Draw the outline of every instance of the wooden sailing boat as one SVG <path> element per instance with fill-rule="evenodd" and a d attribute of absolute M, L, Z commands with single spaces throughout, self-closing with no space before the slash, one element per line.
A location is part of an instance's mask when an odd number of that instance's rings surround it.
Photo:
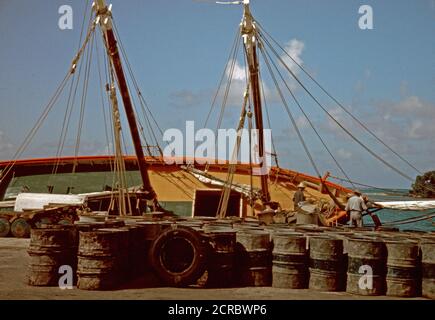
<path fill-rule="evenodd" d="M 293 196 L 298 184 L 303 183 L 307 186 L 307 197 L 314 202 L 323 203 L 332 200 L 339 209 L 342 205 L 346 196 L 352 190 L 327 180 L 330 174 L 313 176 L 275 166 L 270 168 L 268 174 L 252 176 L 253 163 L 213 163 L 190 166 L 174 164 L 169 165 L 161 156 L 149 155 L 145 156 L 133 103 L 112 22 L 111 8 L 106 6 L 104 0 L 98 0 L 92 5 L 95 15 L 90 31 L 100 26 L 112 74 L 111 82 L 107 84 L 113 113 L 115 152 L 115 156 L 79 156 L 21 160 L 17 158 L 10 161 L 0 162 L 0 199 L 4 197 L 8 188 L 17 178 L 34 175 L 50 174 L 56 165 L 56 173 L 106 172 L 116 168 L 118 184 L 115 191 L 92 190 L 97 193 L 81 194 L 91 205 L 91 209 L 121 215 L 143 215 L 147 205 L 160 212 L 170 209 L 177 214 L 187 216 L 256 216 L 268 209 L 277 210 L 288 213 L 294 210 Z M 259 131 L 258 148 L 258 157 L 264 161 L 265 155 L 263 132 L 263 112 L 259 73 L 258 50 L 259 26 L 252 16 L 248 0 L 234 2 L 243 5 L 244 11 L 240 31 L 240 35 L 243 39 L 249 74 L 246 94 L 238 129 L 242 129 L 245 118 L 255 116 L 255 127 Z M 122 154 L 119 114 L 117 92 L 119 92 L 126 115 L 136 156 L 126 156 Z M 140 171 L 141 186 L 134 189 L 128 189 L 123 174 L 128 171 Z M 88 37 L 74 59 L 69 74 L 74 74 L 79 60 L 89 39 Z M 249 103 L 252 98 L 253 113 L 246 109 Z M 3 203 L 4 208 L 8 209 L 14 202 Z M 9 223 L 21 215 L 14 213 Z M 113 201 L 114 195 L 118 197 L 116 208 Z M 27 210 L 42 209 L 29 206 Z M 39 196 L 50 198 L 46 193 Z M 235 156 L 238 151 L 236 143 Z M 25 197 L 26 193 L 18 195 Z M 339 218 L 346 220 L 345 216 Z"/>
<path fill-rule="evenodd" d="M 111 8 L 106 6 L 104 0 L 97 0 L 94 4 L 95 19 L 91 28 L 100 27 L 110 63 L 110 68 L 113 73 L 113 82 L 108 84 L 113 115 L 119 114 L 116 88 L 120 95 L 127 119 L 136 156 L 123 156 L 121 152 L 119 115 L 112 118 L 114 123 L 115 156 L 83 156 L 4 161 L 0 163 L 1 174 L 0 179 L 0 198 L 4 198 L 7 188 L 21 177 L 49 174 L 55 164 L 57 174 L 68 173 L 111 171 L 113 164 L 117 169 L 118 187 L 116 191 L 92 190 L 97 193 L 81 194 L 93 210 L 101 209 L 101 202 L 106 200 L 105 210 L 112 210 L 111 214 L 130 215 L 140 215 L 146 206 L 131 205 L 129 200 L 133 197 L 135 201 L 153 202 L 153 210 L 166 211 L 163 207 L 179 209 L 177 213 L 183 215 L 215 216 L 217 212 L 222 188 L 227 189 L 226 203 L 224 207 L 220 206 L 221 215 L 241 216 L 254 215 L 269 205 L 271 199 L 287 211 L 293 208 L 292 195 L 296 189 L 296 185 L 304 181 L 310 189 L 309 193 L 312 199 L 326 198 L 325 185 L 337 196 L 342 196 L 350 190 L 336 184 L 330 183 L 314 177 L 282 168 L 272 167 L 268 175 L 264 175 L 252 177 L 252 164 L 240 164 L 234 167 L 232 186 L 251 184 L 250 195 L 253 188 L 262 190 L 256 204 L 243 192 L 228 192 L 229 184 L 225 181 L 230 164 L 211 164 L 195 166 L 196 173 L 179 165 L 168 165 L 162 157 L 145 157 L 133 104 L 124 71 L 112 22 Z M 251 95 L 254 101 L 255 124 L 260 133 L 258 142 L 260 159 L 265 156 L 264 150 L 262 110 L 259 83 L 254 24 L 247 1 L 244 12 L 241 33 L 245 40 L 250 70 Z M 126 183 L 122 176 L 124 171 L 140 170 L 141 186 L 133 192 L 126 191 Z M 39 207 L 32 207 L 31 203 L 26 207 L 20 206 L 18 210 L 31 210 L 40 209 L 51 202 L 64 201 L 53 198 L 51 185 L 50 195 L 46 193 L 36 194 L 38 198 L 46 198 L 45 202 L 39 200 Z M 74 73 L 86 45 L 86 41 L 73 61 L 70 74 Z M 114 193 L 118 195 L 117 199 L 118 206 L 114 209 L 113 200 Z M 22 193 L 18 195 L 18 199 L 31 195 L 31 199 L 35 194 Z M 3 202 L 4 209 L 8 209 L 14 202 Z M 9 223 L 14 224 L 15 214 Z"/>

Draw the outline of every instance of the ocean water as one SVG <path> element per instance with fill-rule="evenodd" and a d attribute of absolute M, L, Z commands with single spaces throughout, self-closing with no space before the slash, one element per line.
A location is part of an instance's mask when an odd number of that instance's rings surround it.
<path fill-rule="evenodd" d="M 82 193 L 103 190 L 106 185 L 111 185 L 113 180 L 113 174 L 109 172 L 99 172 L 97 173 L 86 173 L 49 175 L 44 175 L 15 178 L 10 185 L 6 194 L 6 198 L 12 198 L 18 194 L 24 185 L 28 186 L 31 192 L 47 192 L 47 185 L 55 185 L 54 193 L 66 193 L 68 186 L 74 187 L 73 193 Z M 406 195 L 409 190 L 397 189 L 384 190 L 366 189 L 361 191 L 374 201 L 389 201 L 416 200 Z M 383 223 L 421 216 L 435 210 L 423 211 L 404 211 L 384 209 L 376 213 Z M 404 230 L 435 231 L 435 220 L 424 220 L 408 224 L 398 225 L 399 229 Z M 163 206 L 181 215 L 190 215 L 191 203 L 185 201 L 183 202 L 172 202 L 162 203 Z M 129 186 L 138 185 L 141 183 L 140 176 L 138 172 L 127 172 L 127 182 Z M 364 216 L 364 225 L 374 224 L 370 216 Z"/>
<path fill-rule="evenodd" d="M 408 190 L 404 189 L 393 189 L 385 190 L 365 189 L 367 190 L 360 190 L 373 201 L 394 201 L 417 200 L 407 195 Z M 376 212 L 382 223 L 392 222 L 420 216 L 430 213 L 435 212 L 435 210 L 415 211 L 408 211 L 385 209 Z M 434 231 L 435 231 L 435 219 L 430 219 L 411 223 L 398 225 L 396 226 L 401 230 Z M 370 216 L 364 216 L 364 224 L 374 224 Z"/>

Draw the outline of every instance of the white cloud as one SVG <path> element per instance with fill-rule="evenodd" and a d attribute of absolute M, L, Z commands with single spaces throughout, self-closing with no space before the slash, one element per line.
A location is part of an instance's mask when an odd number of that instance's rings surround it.
<path fill-rule="evenodd" d="M 309 127 L 309 123 L 305 116 L 300 116 L 296 119 L 296 123 L 299 129 L 303 129 Z"/>
<path fill-rule="evenodd" d="M 239 61 L 235 61 L 233 72 L 233 80 L 238 80 L 245 81 L 246 77 L 246 75 L 245 68 L 241 66 L 238 62 Z M 227 77 L 231 76 L 229 75 L 230 71 L 228 68 L 227 73 Z M 230 65 L 232 62 L 233 61 L 230 61 Z"/>
<path fill-rule="evenodd" d="M 293 58 L 293 60 L 288 57 L 289 56 L 283 54 L 281 57 L 286 64 L 289 68 L 290 70 L 296 74 L 298 74 L 300 70 L 297 64 L 302 65 L 303 65 L 303 61 L 301 57 L 303 51 L 305 47 L 305 43 L 297 39 L 293 39 L 291 40 L 285 44 L 284 48 L 288 54 L 289 55 Z"/>
<path fill-rule="evenodd" d="M 387 100 L 380 102 L 375 102 L 357 109 L 347 106 L 350 111 L 388 145 L 400 154 L 408 158 L 415 158 L 418 154 L 419 162 L 423 163 L 427 157 L 435 152 L 435 144 L 433 144 L 435 137 L 435 103 L 424 100 L 417 96 L 407 96 L 397 101 Z M 366 132 L 352 119 L 341 109 L 331 109 L 329 111 L 334 117 L 340 123 L 360 140 L 372 149 L 379 153 L 384 157 L 390 157 L 395 159 L 395 157 Z M 333 135 L 333 139 L 342 143 L 350 143 L 350 139 L 346 133 L 334 122 L 328 117 L 322 126 L 323 130 Z M 352 148 L 347 150 L 352 152 L 358 148 L 356 143 L 351 143 Z M 345 152 L 341 152 L 341 156 L 346 156 Z"/>
<path fill-rule="evenodd" d="M 340 148 L 337 152 L 338 156 L 343 159 L 345 160 L 349 160 L 352 156 L 352 152 L 346 150 L 342 148 Z"/>

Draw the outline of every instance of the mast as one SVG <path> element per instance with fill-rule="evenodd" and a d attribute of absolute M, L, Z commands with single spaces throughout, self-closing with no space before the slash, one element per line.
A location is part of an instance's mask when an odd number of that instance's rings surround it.
<path fill-rule="evenodd" d="M 258 141 L 258 147 L 259 157 L 261 162 L 260 165 L 264 165 L 266 160 L 264 146 L 264 139 L 262 106 L 259 75 L 259 70 L 257 54 L 257 40 L 255 27 L 249 6 L 250 0 L 243 0 L 244 10 L 241 26 L 241 31 L 246 51 L 247 60 L 249 67 L 250 87 L 254 106 L 255 124 L 259 134 Z M 270 202 L 270 194 L 268 188 L 268 176 L 264 174 L 260 175 L 263 198 L 263 202 Z"/>
<path fill-rule="evenodd" d="M 95 0 L 94 4 L 96 13 L 98 17 L 97 20 L 105 37 L 105 40 L 108 48 L 109 56 L 115 72 L 119 89 L 122 99 L 132 138 L 140 172 L 144 191 L 148 193 L 147 198 L 156 200 L 157 196 L 150 182 L 148 171 L 148 165 L 145 160 L 138 128 L 129 92 L 118 49 L 117 43 L 112 26 L 112 20 L 110 8 L 106 7 L 105 0 Z"/>

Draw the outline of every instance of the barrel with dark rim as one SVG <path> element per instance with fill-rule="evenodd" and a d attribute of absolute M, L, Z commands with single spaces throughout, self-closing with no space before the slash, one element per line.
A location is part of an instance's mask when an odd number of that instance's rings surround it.
<path fill-rule="evenodd" d="M 74 276 L 76 268 L 77 242 L 77 237 L 75 227 L 63 226 L 57 226 L 45 226 L 42 228 L 36 228 L 31 230 L 31 237 L 28 252 L 30 259 L 28 277 L 28 284 L 35 286 L 59 286 L 59 279 L 62 274 L 59 273 L 61 266 L 69 266 Z"/>
<path fill-rule="evenodd" d="M 30 224 L 29 224 L 27 219 L 23 217 L 17 217 L 17 218 L 11 221 L 11 232 L 14 237 L 19 238 L 28 238 L 30 235 L 31 229 Z"/>
<path fill-rule="evenodd" d="M 282 230 L 273 233 L 272 272 L 272 286 L 278 288 L 304 289 L 308 287 L 308 278 L 309 274 L 307 265 L 308 259 L 308 253 L 306 247 L 306 239 L 302 233 L 298 233 Z"/>
<path fill-rule="evenodd" d="M 8 217 L 4 217 L 0 216 L 0 237 L 5 237 L 9 235 L 11 226 L 10 225 L 9 219 Z"/>
<path fill-rule="evenodd" d="M 419 249 L 418 242 L 409 240 L 391 238 L 385 240 L 387 252 L 387 264 L 386 287 L 386 295 L 390 296 L 409 297 L 413 297 L 419 295 L 421 279 L 421 273 L 419 261 Z"/>
<path fill-rule="evenodd" d="M 435 237 L 423 237 L 420 244 L 422 257 L 422 295 L 427 298 L 435 299 Z"/>
<path fill-rule="evenodd" d="M 208 238 L 208 242 L 210 246 L 210 251 L 207 262 L 207 267 L 208 275 L 206 285 L 213 288 L 222 287 L 231 287 L 234 283 L 234 264 L 236 240 L 236 231 L 230 228 L 223 228 L 225 227 L 215 228 L 210 227 L 205 232 L 205 236 Z"/>
<path fill-rule="evenodd" d="M 345 263 L 343 253 L 343 240 L 324 235 L 319 235 L 317 236 L 311 236 L 309 240 L 309 269 L 310 273 L 309 284 L 310 289 L 321 291 L 339 291 L 344 288 L 345 276 Z"/>
<path fill-rule="evenodd" d="M 150 252 L 151 265 L 158 276 L 165 284 L 171 286 L 182 287 L 194 284 L 204 273 L 206 268 L 207 252 L 207 245 L 206 241 L 201 234 L 192 228 L 174 224 L 162 232 L 153 243 Z"/>
<path fill-rule="evenodd" d="M 103 228 L 95 230 L 80 232 L 78 262 L 78 279 L 77 288 L 87 290 L 104 290 L 116 288 L 123 279 L 127 263 L 128 242 L 129 230 L 125 228 Z"/>
<path fill-rule="evenodd" d="M 354 236 L 349 238 L 347 252 L 348 250 L 348 260 L 347 281 L 346 292 L 361 295 L 382 295 L 385 293 L 386 257 L 386 250 L 384 241 L 378 237 L 370 237 Z"/>
<path fill-rule="evenodd" d="M 243 229 L 238 231 L 236 237 L 237 241 L 236 246 L 236 255 L 235 262 L 237 266 L 236 272 L 237 276 L 236 277 L 240 280 L 239 284 L 243 286 L 270 286 L 272 281 L 271 266 L 271 247 L 270 236 L 268 232 L 260 230 Z"/>

